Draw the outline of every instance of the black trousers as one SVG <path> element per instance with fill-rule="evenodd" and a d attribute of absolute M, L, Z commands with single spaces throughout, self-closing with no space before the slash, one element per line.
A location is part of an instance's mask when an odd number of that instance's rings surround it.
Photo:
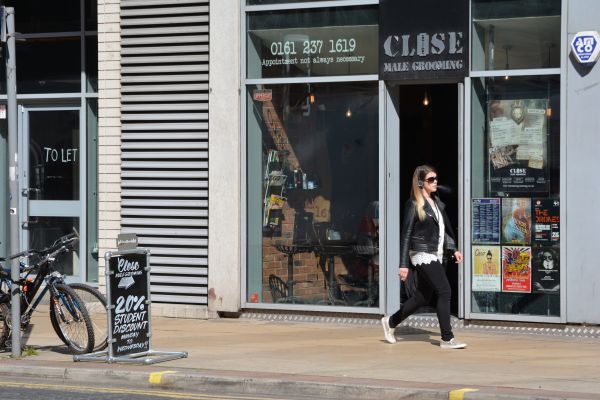
<path fill-rule="evenodd" d="M 429 264 L 423 264 L 418 266 L 411 273 L 417 272 L 418 276 L 417 288 L 415 292 L 406 302 L 402 304 L 400 309 L 390 317 L 389 323 L 390 327 L 395 327 L 421 307 L 429 304 L 433 295 L 437 298 L 436 305 L 436 309 L 440 327 L 442 340 L 447 341 L 453 338 L 450 320 L 451 287 L 447 278 L 445 270 L 442 264 L 436 261 Z"/>

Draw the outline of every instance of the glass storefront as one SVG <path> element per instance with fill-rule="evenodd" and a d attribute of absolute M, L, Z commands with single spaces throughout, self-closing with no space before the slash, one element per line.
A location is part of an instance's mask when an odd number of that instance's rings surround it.
<path fill-rule="evenodd" d="M 560 0 L 544 1 L 531 0 L 523 2 L 500 0 L 491 1 L 473 0 L 472 5 L 473 27 L 473 44 L 472 48 L 473 70 L 486 70 L 471 79 L 471 201 L 469 205 L 471 228 L 471 261 L 470 282 L 471 313 L 561 317 L 560 219 L 560 75 L 556 70 L 560 65 Z M 492 70 L 508 70 L 519 69 L 521 73 L 498 76 Z M 523 69 L 530 70 L 530 75 L 524 75 Z"/>
<path fill-rule="evenodd" d="M 378 168 L 378 88 L 376 82 L 344 83 L 261 85 L 248 87 L 248 256 L 248 301 L 378 307 Z"/>
<path fill-rule="evenodd" d="M 21 250 L 28 248 L 40 248 L 51 243 L 60 236 L 76 230 L 80 233 L 80 248 L 64 260 L 59 260 L 61 271 L 79 281 L 98 282 L 97 240 L 97 124 L 98 55 L 97 34 L 97 3 L 91 0 L 60 1 L 47 3 L 30 0 L 4 0 L 3 5 L 14 8 L 16 37 L 17 95 L 19 110 L 18 133 L 19 171 L 19 234 Z M 5 104 L 7 99 L 5 79 L 0 81 L 0 103 Z M 5 242 L 4 230 L 0 228 L 0 241 Z M 6 151 L 6 143 L 0 140 L 0 150 Z M 2 248 L 2 256 L 15 249 Z M 4 61 L 0 65 L 0 74 L 5 74 Z"/>
<path fill-rule="evenodd" d="M 379 207 L 379 94 L 376 79 L 353 81 L 353 77 L 377 74 L 377 51 L 378 17 L 376 6 L 334 8 L 312 8 L 297 10 L 273 10 L 247 13 L 246 76 L 255 81 L 247 86 L 247 213 L 248 217 L 247 270 L 247 303 L 278 303 L 360 307 L 379 307 L 378 219 Z M 271 80 L 305 78 L 305 83 L 276 83 Z M 310 80 L 314 77 L 328 77 L 332 82 Z M 263 4 L 281 3 L 269 0 Z"/>
<path fill-rule="evenodd" d="M 246 85 L 247 191 L 247 263 L 246 302 L 368 307 L 388 308 L 379 295 L 379 172 L 382 159 L 379 149 L 379 101 L 377 81 L 351 82 L 352 77 L 378 73 L 378 19 L 376 6 L 350 7 L 335 11 L 326 7 L 247 12 L 246 78 L 252 82 Z M 470 180 L 456 212 L 464 211 L 463 226 L 470 235 L 462 246 L 467 260 L 459 290 L 467 299 L 458 316 L 528 319 L 556 321 L 561 315 L 560 218 L 561 60 L 561 0 L 471 0 L 471 61 L 467 102 L 464 106 L 471 130 L 465 134 Z M 341 38 L 354 48 L 340 46 L 337 50 L 348 50 L 342 62 L 319 63 Z M 248 5 L 295 3 L 273 0 L 247 0 Z M 313 81 L 312 77 L 334 77 L 333 82 Z M 318 44 L 310 54 L 313 42 Z"/>
<path fill-rule="evenodd" d="M 560 80 L 558 76 L 533 76 L 529 77 L 502 77 L 473 79 L 472 128 L 472 201 L 471 205 L 472 215 L 472 312 L 559 316 L 560 310 L 559 228 L 560 202 L 559 178 L 560 164 L 560 115 L 559 92 Z"/>

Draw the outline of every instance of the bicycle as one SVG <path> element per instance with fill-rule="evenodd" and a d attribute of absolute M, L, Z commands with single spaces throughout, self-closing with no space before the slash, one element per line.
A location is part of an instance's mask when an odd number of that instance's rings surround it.
<path fill-rule="evenodd" d="M 60 238 L 47 248 L 42 250 L 28 250 L 9 257 L 13 259 L 17 258 L 22 259 L 36 255 L 40 258 L 34 265 L 28 266 L 20 262 L 21 278 L 17 281 L 13 281 L 4 269 L 0 269 L 0 313 L 3 317 L 2 326 L 0 333 L 0 348 L 4 345 L 8 338 L 13 327 L 10 314 L 11 292 L 12 285 L 18 284 L 21 290 L 20 294 L 21 314 L 20 329 L 24 330 L 29 324 L 32 315 L 46 293 L 50 292 L 50 319 L 53 327 L 59 337 L 69 348 L 73 354 L 83 354 L 91 352 L 94 348 L 94 328 L 88 312 L 83 302 L 74 289 L 64 283 L 63 275 L 53 269 L 52 265 L 58 256 L 72 251 L 74 244 L 78 242 L 78 236 L 76 232 Z"/>

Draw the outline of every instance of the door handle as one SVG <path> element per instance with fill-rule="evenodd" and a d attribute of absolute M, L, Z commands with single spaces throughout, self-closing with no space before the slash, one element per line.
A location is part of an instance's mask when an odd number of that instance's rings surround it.
<path fill-rule="evenodd" d="M 42 189 L 36 188 L 24 188 L 21 193 L 24 197 L 28 197 L 28 200 L 26 202 L 26 220 L 23 220 L 21 225 L 23 229 L 28 229 L 30 224 L 38 222 L 37 218 L 30 219 L 29 214 L 30 216 L 30 202 L 32 199 L 31 193 L 35 193 L 37 199 Z"/>

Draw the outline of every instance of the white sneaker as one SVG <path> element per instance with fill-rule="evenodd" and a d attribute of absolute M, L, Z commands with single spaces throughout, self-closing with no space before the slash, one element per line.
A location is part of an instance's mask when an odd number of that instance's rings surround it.
<path fill-rule="evenodd" d="M 394 334 L 395 329 L 390 327 L 389 322 L 390 316 L 384 316 L 381 320 L 382 325 L 383 327 L 385 340 L 389 343 L 393 344 L 397 342 L 397 341 Z"/>
<path fill-rule="evenodd" d="M 440 347 L 443 349 L 459 349 L 466 348 L 467 344 L 463 342 L 459 341 L 454 338 L 453 338 L 448 341 L 441 340 L 440 343 Z"/>

